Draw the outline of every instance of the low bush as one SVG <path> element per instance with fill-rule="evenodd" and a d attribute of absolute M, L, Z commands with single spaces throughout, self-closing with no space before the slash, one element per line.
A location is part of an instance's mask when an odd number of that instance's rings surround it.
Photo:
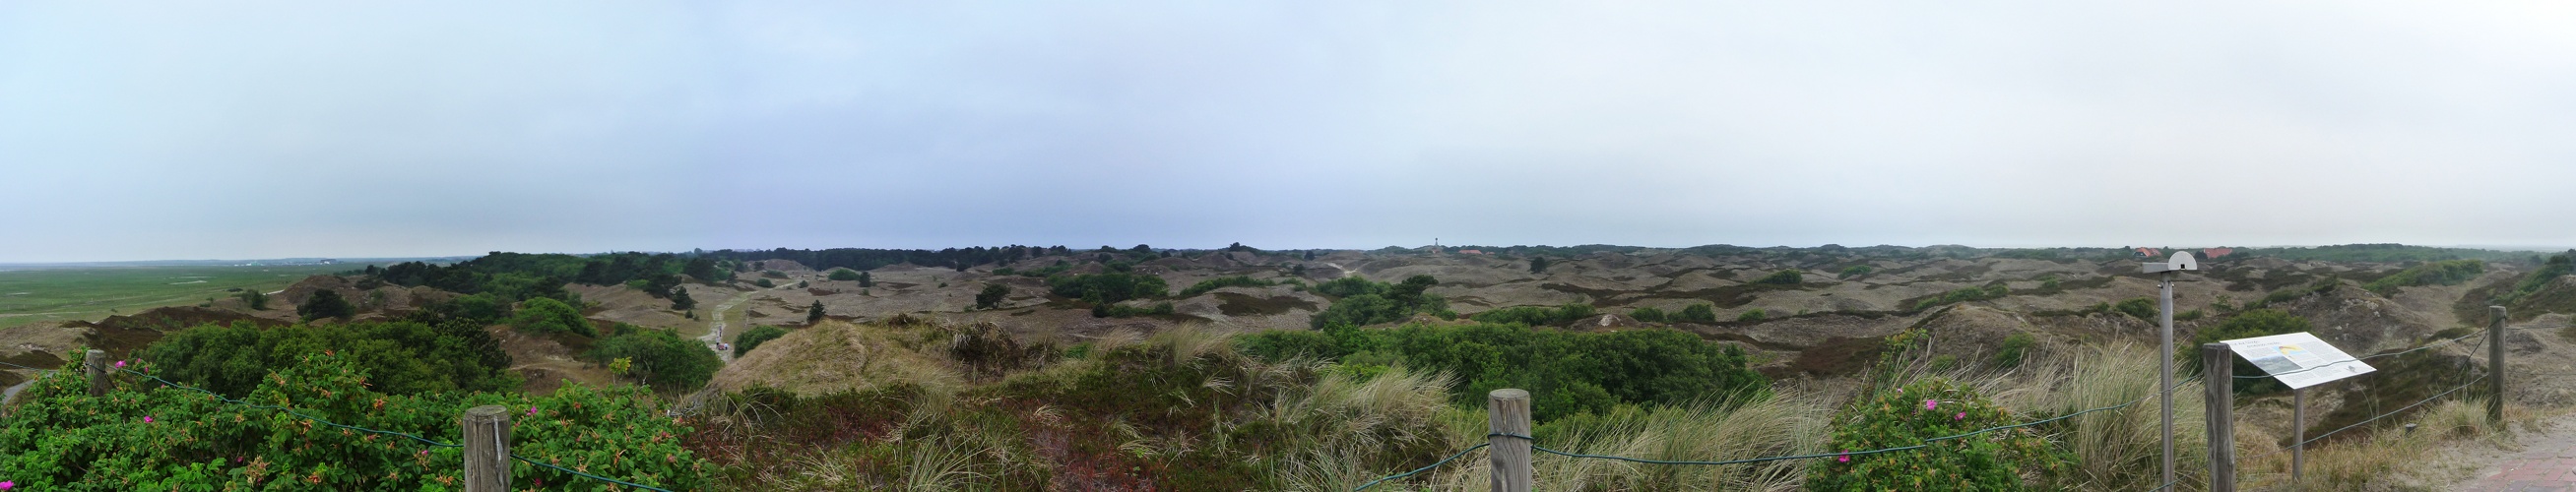
<path fill-rule="evenodd" d="M 1740 314 L 1736 320 L 1738 322 L 1757 322 L 1767 320 L 1768 316 L 1765 310 L 1757 308 Z"/>
<path fill-rule="evenodd" d="M 584 356 L 593 362 L 603 364 L 622 358 L 631 360 L 634 368 L 630 374 L 657 389 L 665 391 L 688 391 L 703 386 L 723 364 L 715 353 L 697 341 L 681 338 L 674 331 L 642 328 L 620 324 L 616 335 L 600 340 Z"/>
<path fill-rule="evenodd" d="M 512 326 L 523 331 L 542 334 L 559 333 L 572 333 L 587 337 L 597 336 L 594 327 L 577 309 L 550 298 L 539 297 L 527 300 L 509 322 Z"/>
<path fill-rule="evenodd" d="M 846 268 L 832 268 L 827 275 L 827 279 L 835 281 L 857 281 L 860 277 L 860 273 L 856 271 Z"/>
<path fill-rule="evenodd" d="M 1621 404 L 1652 404 L 1717 403 L 1767 391 L 1769 381 L 1746 367 L 1746 356 L 1739 347 L 1668 329 L 1640 329 L 1609 332 L 1576 332 L 1532 329 L 1522 325 L 1481 323 L 1461 326 L 1409 325 L 1383 330 L 1337 326 L 1318 331 L 1268 331 L 1246 336 L 1238 342 L 1246 353 L 1263 359 L 1318 358 L 1338 361 L 1361 372 L 1399 365 L 1418 370 L 1440 371 L 1460 377 L 1453 395 L 1459 405 L 1478 406 L 1492 389 L 1523 388 L 1532 392 L 1534 413 L 1540 421 L 1588 412 L 1601 413 Z"/>
<path fill-rule="evenodd" d="M 1799 270 L 1791 269 L 1783 269 L 1755 280 L 1751 283 L 1767 285 L 1800 285 L 1803 281 L 1803 274 Z"/>
<path fill-rule="evenodd" d="M 1049 277 L 1048 282 L 1052 294 L 1059 296 L 1078 299 L 1093 304 L 1113 304 L 1131 299 L 1161 297 L 1168 294 L 1168 286 L 1162 278 L 1150 275 L 1122 272 Z"/>
<path fill-rule="evenodd" d="M 2463 260 L 2440 261 L 2421 264 L 2376 280 L 2364 285 L 2365 289 L 2384 295 L 2392 295 L 2401 287 L 2432 285 L 2455 285 L 2475 278 L 2485 272 L 2485 261 L 2468 259 Z"/>
<path fill-rule="evenodd" d="M 1231 287 L 1264 287 L 1278 285 L 1274 282 L 1254 279 L 1248 276 L 1230 276 L 1204 280 L 1196 283 L 1182 291 L 1175 297 L 1184 298 L 1197 296 L 1220 288 Z"/>
<path fill-rule="evenodd" d="M 1979 287 L 1956 289 L 1947 291 L 1940 295 L 1918 300 L 1907 309 L 1918 311 L 1955 303 L 1999 299 L 2009 294 L 2009 287 L 2002 283 L 1998 282 Z"/>
<path fill-rule="evenodd" d="M 1651 307 L 1643 307 L 1632 310 L 1630 317 L 1642 322 L 1664 322 L 1669 316 L 1666 312 L 1660 309 Z"/>
<path fill-rule="evenodd" d="M 1680 322 L 1706 324 L 1711 324 L 1717 321 L 1713 306 L 1709 304 L 1693 304 L 1683 309 L 1670 318 L 1672 322 Z"/>
<path fill-rule="evenodd" d="M 1518 306 L 1481 312 L 1468 316 L 1473 320 L 1490 323 L 1517 323 L 1529 326 L 1552 326 L 1563 325 L 1579 319 L 1592 316 L 1597 312 L 1590 304 L 1570 303 L 1553 308 L 1534 306 Z"/>
<path fill-rule="evenodd" d="M 758 326 L 739 335 L 733 345 L 733 353 L 736 358 L 741 357 L 758 346 L 787 334 L 789 331 L 779 326 Z"/>
<path fill-rule="evenodd" d="M 1895 391 L 1883 391 L 1875 398 L 1854 401 L 1837 416 L 1827 453 L 1923 445 L 1922 449 L 1899 452 L 1853 455 L 1815 460 L 1804 489 L 1826 491 L 1933 490 L 2009 490 L 2044 489 L 2051 478 L 2064 474 L 2071 459 L 2053 448 L 2045 436 L 2030 430 L 2005 430 L 1977 436 L 1928 443 L 1924 440 L 2018 423 L 2014 414 L 1990 401 L 1973 387 L 1939 378 L 1924 378 Z"/>
<path fill-rule="evenodd" d="M 512 361 L 490 334 L 471 322 L 450 322 L 433 326 L 415 322 L 363 322 L 341 325 L 262 328 L 246 323 L 201 326 L 176 332 L 142 350 L 140 356 L 155 367 L 163 378 L 235 397 L 247 396 L 276 368 L 289 367 L 308 354 L 333 353 L 347 364 L 372 376 L 372 388 L 391 394 L 419 394 L 446 391 L 510 391 L 518 388 L 522 380 L 508 369 Z"/>

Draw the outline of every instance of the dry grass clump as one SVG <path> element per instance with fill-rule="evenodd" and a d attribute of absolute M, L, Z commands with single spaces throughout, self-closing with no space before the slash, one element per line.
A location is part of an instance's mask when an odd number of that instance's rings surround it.
<path fill-rule="evenodd" d="M 2438 450 L 2459 445 L 2509 446 L 2512 435 L 2494 430 L 2486 420 L 2484 399 L 2466 398 L 2435 403 L 2413 421 L 2418 426 L 2412 433 L 2394 428 L 2377 432 L 2364 439 L 2343 440 L 2330 444 L 2309 446 L 2300 480 L 2305 487 L 2323 490 L 2417 490 L 2437 488 L 2457 480 L 2479 464 L 2451 462 L 2440 459 Z M 2291 483 L 2291 455 L 2287 450 L 2238 463 L 2246 489 L 2289 488 Z M 2239 430 L 2240 455 L 2262 454 L 2279 448 L 2280 437 L 2257 431 L 2251 434 Z M 2507 425 L 2519 424 L 2527 428 L 2537 423 L 2542 414 L 2509 405 L 2506 417 Z M 2398 422 L 2381 421 L 2391 427 L 2404 425 Z"/>

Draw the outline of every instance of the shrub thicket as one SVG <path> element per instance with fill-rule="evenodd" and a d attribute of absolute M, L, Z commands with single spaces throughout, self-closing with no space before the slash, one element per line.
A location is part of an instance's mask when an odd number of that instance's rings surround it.
<path fill-rule="evenodd" d="M 463 448 L 431 446 L 400 437 L 335 429 L 280 411 L 226 403 L 193 391 L 167 387 L 123 375 L 114 377 L 116 389 L 101 397 L 88 396 L 89 385 L 75 365 L 39 380 L 21 394 L 8 419 L 0 419 L 0 477 L 21 490 L 454 490 L 460 486 Z M 364 354 L 298 351 L 283 364 L 264 368 L 241 398 L 352 426 L 413 434 L 446 443 L 457 443 L 457 419 L 468 407 L 503 405 L 519 423 L 511 433 L 509 450 L 514 454 L 599 475 L 675 490 L 708 488 L 704 464 L 677 439 L 693 430 L 664 415 L 661 403 L 634 387 L 593 388 L 574 383 L 541 398 L 513 391 L 388 393 L 386 374 L 370 371 Z M 614 486 L 547 469 L 520 466 L 513 480 L 542 487 L 603 488 Z"/>
<path fill-rule="evenodd" d="M 1711 324 L 1717 321 L 1712 304 L 1694 304 L 1686 307 L 1671 317 L 1671 321 L 1676 322 Z"/>
<path fill-rule="evenodd" d="M 988 283 L 978 293 L 975 298 L 975 307 L 979 309 L 989 309 L 998 308 L 1001 302 L 1007 298 L 1011 291 L 1008 286 L 1000 283 Z"/>
<path fill-rule="evenodd" d="M 1803 274 L 1797 269 L 1783 269 L 1755 280 L 1751 283 L 1769 285 L 1800 285 L 1803 281 Z"/>
<path fill-rule="evenodd" d="M 1596 314 L 1595 308 L 1588 304 L 1571 303 L 1552 308 L 1537 306 L 1517 306 L 1480 312 L 1470 316 L 1473 320 L 1489 323 L 1517 323 L 1528 326 L 1552 326 L 1561 325 Z"/>
<path fill-rule="evenodd" d="M 860 276 L 859 272 L 845 268 L 832 268 L 827 275 L 827 279 L 835 281 L 857 281 Z"/>
<path fill-rule="evenodd" d="M 733 345 L 734 356 L 738 358 L 762 344 L 788 334 L 788 330 L 777 326 L 764 326 L 755 327 L 739 335 Z"/>
<path fill-rule="evenodd" d="M 1645 329 L 1598 332 L 1535 330 L 1521 325 L 1483 323 L 1457 326 L 1408 325 L 1382 330 L 1336 326 L 1318 331 L 1271 331 L 1250 335 L 1238 341 L 1247 353 L 1269 360 L 1315 357 L 1341 361 L 1346 368 L 1362 373 L 1397 365 L 1452 374 L 1459 378 L 1453 397 L 1459 405 L 1476 405 L 1494 388 L 1525 388 L 1533 393 L 1535 415 L 1541 422 L 1584 412 L 1602 412 L 1621 404 L 1674 404 L 1722 401 L 1767 390 L 1768 380 L 1746 368 L 1746 357 L 1740 348 L 1669 329 Z"/>
<path fill-rule="evenodd" d="M 604 364 L 617 359 L 629 359 L 635 367 L 631 374 L 655 388 L 667 391 L 686 391 L 703 385 L 723 363 L 715 354 L 697 341 L 682 338 L 670 330 L 648 329 L 620 324 L 616 335 L 600 340 L 584 356 L 594 362 Z"/>
<path fill-rule="evenodd" d="M 1398 284 L 1375 282 L 1356 276 L 1345 277 L 1320 284 L 1314 290 L 1320 294 L 1340 297 L 1322 312 L 1310 319 L 1310 326 L 1317 328 L 1332 326 L 1358 326 L 1399 321 L 1417 313 L 1448 314 L 1446 300 L 1426 292 L 1431 287 L 1437 285 L 1437 279 L 1427 275 L 1415 275 Z"/>
<path fill-rule="evenodd" d="M 299 316 L 305 321 L 327 318 L 347 319 L 355 314 L 355 308 L 334 290 L 324 289 L 315 291 L 297 310 Z"/>
<path fill-rule="evenodd" d="M 1200 281 L 1185 289 L 1175 297 L 1184 298 L 1197 296 L 1220 288 L 1231 287 L 1264 287 L 1278 285 L 1274 282 L 1254 279 L 1248 276 L 1230 276 L 1216 278 Z"/>
<path fill-rule="evenodd" d="M 1093 304 L 1113 304 L 1132 299 L 1159 297 L 1169 294 L 1166 282 L 1158 276 L 1123 272 L 1102 273 L 1049 277 L 1048 282 L 1051 293 L 1058 296 L 1074 298 Z"/>
<path fill-rule="evenodd" d="M 376 390 L 394 394 L 418 394 L 445 391 L 507 391 L 517 389 L 522 381 L 508 369 L 512 361 L 491 335 L 472 322 L 451 322 L 433 325 L 415 322 L 370 322 L 339 325 L 262 328 L 245 323 L 200 326 L 176 332 L 142 350 L 141 357 L 159 369 L 161 377 L 235 397 L 249 395 L 273 369 L 291 366 L 307 354 L 331 353 L 371 376 L 370 382 Z"/>
<path fill-rule="evenodd" d="M 2485 261 L 2468 259 L 2432 262 L 2412 267 L 2368 283 L 2364 287 L 2368 290 L 2385 295 L 2393 294 L 2401 287 L 2432 285 L 2455 285 L 2475 278 L 2485 271 Z"/>
<path fill-rule="evenodd" d="M 1767 320 L 1768 316 L 1765 310 L 1757 308 L 1742 313 L 1736 320 L 1738 322 L 1757 322 Z"/>
<path fill-rule="evenodd" d="M 597 336 L 593 326 L 580 312 L 570 306 L 549 298 L 534 298 L 524 303 L 515 315 L 510 319 L 510 324 L 520 330 L 533 333 L 572 333 L 587 337 Z"/>
<path fill-rule="evenodd" d="M 1652 307 L 1642 307 L 1634 309 L 1630 314 L 1630 317 L 1642 322 L 1665 322 L 1669 316 L 1666 312 L 1660 309 Z"/>
<path fill-rule="evenodd" d="M 1945 292 L 1941 295 L 1917 300 L 1908 310 L 1919 311 L 1950 304 L 2002 298 L 2009 293 L 2009 287 L 2001 283 L 1993 283 L 1982 287 L 1956 289 Z"/>

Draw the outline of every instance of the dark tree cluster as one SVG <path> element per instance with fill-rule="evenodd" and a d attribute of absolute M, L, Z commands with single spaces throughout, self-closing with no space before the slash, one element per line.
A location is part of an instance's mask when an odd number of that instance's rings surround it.
<path fill-rule="evenodd" d="M 1000 264 L 1038 256 L 1072 254 L 1071 250 L 1062 246 L 1046 247 L 1013 245 L 1000 247 L 949 248 L 940 250 L 843 248 L 812 250 L 779 248 L 768 250 L 719 250 L 706 253 L 711 258 L 741 262 L 768 260 L 790 260 L 818 270 L 837 268 L 865 271 L 900 263 L 957 269 L 961 271 L 977 265 Z"/>

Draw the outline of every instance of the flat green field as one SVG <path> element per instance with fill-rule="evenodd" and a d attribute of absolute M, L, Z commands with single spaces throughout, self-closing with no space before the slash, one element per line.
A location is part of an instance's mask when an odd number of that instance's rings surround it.
<path fill-rule="evenodd" d="M 129 314 L 157 307 L 196 304 L 233 295 L 228 288 L 257 289 L 264 293 L 278 291 L 308 276 L 364 268 L 364 265 L 301 265 L 293 266 L 124 266 L 102 267 L 1 267 L 0 276 L 0 328 L 51 320 L 97 320 L 113 314 Z"/>

